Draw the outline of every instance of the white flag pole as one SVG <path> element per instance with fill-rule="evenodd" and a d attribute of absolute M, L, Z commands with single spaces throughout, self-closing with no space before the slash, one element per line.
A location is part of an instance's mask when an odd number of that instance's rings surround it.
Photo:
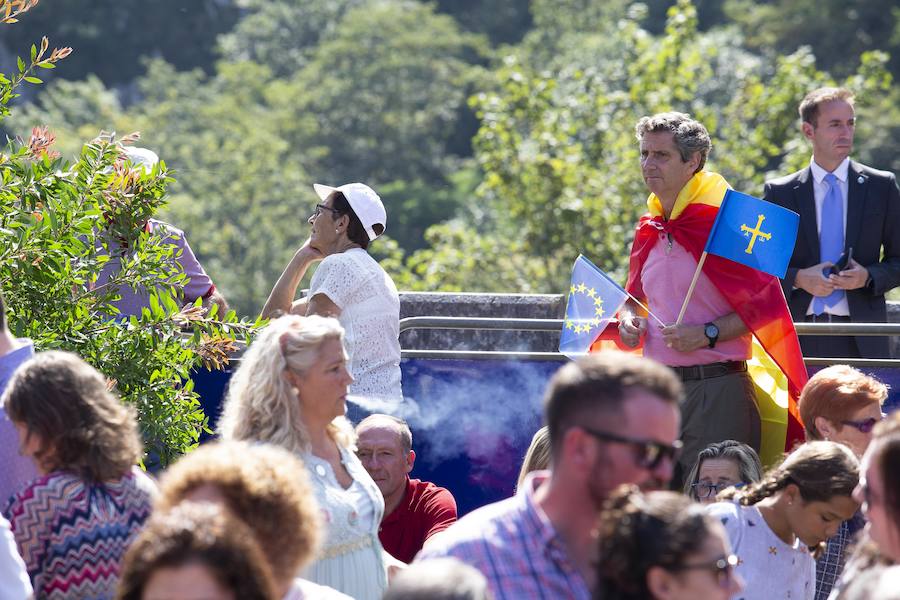
<path fill-rule="evenodd" d="M 639 306 L 646 311 L 648 315 L 652 316 L 660 325 L 664 327 L 665 323 L 658 317 L 644 304 L 642 302 L 626 291 L 626 293 L 631 300 L 632 300 Z"/>

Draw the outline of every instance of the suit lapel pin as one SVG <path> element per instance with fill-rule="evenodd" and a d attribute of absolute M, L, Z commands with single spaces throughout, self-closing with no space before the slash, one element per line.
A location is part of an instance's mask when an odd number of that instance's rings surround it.
<path fill-rule="evenodd" d="M 865 178 L 863 175 L 859 175 L 857 179 L 858 184 L 862 184 L 865 182 Z"/>

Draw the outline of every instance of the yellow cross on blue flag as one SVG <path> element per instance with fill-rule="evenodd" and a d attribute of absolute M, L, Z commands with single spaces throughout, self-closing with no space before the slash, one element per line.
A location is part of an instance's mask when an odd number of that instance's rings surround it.
<path fill-rule="evenodd" d="M 705 247 L 705 252 L 723 257 L 781 278 L 785 275 L 796 241 L 799 222 L 798 214 L 775 204 L 729 189 L 722 202 Z"/>
<path fill-rule="evenodd" d="M 579 255 L 573 266 L 564 322 L 561 333 L 559 347 L 560 352 L 573 359 L 586 354 L 592 344 L 629 297 L 624 289 L 613 281 L 602 271 L 583 255 Z"/>

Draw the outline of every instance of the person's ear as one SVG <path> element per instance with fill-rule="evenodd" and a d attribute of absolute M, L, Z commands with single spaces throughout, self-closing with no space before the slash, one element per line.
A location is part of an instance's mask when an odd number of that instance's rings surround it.
<path fill-rule="evenodd" d="M 799 487 L 793 483 L 789 483 L 784 489 L 784 495 L 787 501 L 787 505 L 792 505 L 796 502 L 802 501 L 802 497 L 800 493 Z"/>
<path fill-rule="evenodd" d="M 299 376 L 288 368 L 283 371 L 283 376 L 288 383 L 294 388 L 299 388 L 300 386 Z"/>
<path fill-rule="evenodd" d="M 652 597 L 659 600 L 665 600 L 673 596 L 674 578 L 672 573 L 661 567 L 657 566 L 651 566 L 648 570 L 646 576 L 647 587 Z"/>
<path fill-rule="evenodd" d="M 581 429 L 577 427 L 571 427 L 564 432 L 561 447 L 561 457 L 559 464 L 569 466 L 578 472 L 587 473 L 592 470 L 596 460 L 597 448 L 597 444 L 592 437 L 587 434 Z"/>
<path fill-rule="evenodd" d="M 695 151 L 690 157 L 687 161 L 690 167 L 692 172 L 696 172 L 697 171 L 701 161 L 701 154 L 699 151 Z"/>
<path fill-rule="evenodd" d="M 834 424 L 826 418 L 821 416 L 816 416 L 814 422 L 816 428 L 824 440 L 834 440 L 837 430 Z"/>
<path fill-rule="evenodd" d="M 406 470 L 407 474 L 410 473 L 414 466 L 414 463 L 416 458 L 416 454 L 414 450 L 410 450 L 407 456 L 406 463 Z"/>
<path fill-rule="evenodd" d="M 801 130 L 803 134 L 807 139 L 812 140 L 814 134 L 815 128 L 812 124 L 804 121 L 801 125 Z"/>

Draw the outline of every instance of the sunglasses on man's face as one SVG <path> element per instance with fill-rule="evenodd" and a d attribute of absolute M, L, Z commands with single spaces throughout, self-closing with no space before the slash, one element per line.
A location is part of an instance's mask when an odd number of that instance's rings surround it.
<path fill-rule="evenodd" d="M 732 554 L 727 556 L 724 556 L 711 563 L 678 565 L 669 569 L 672 570 L 708 570 L 712 573 L 716 580 L 718 585 L 722 588 L 728 587 L 730 582 L 733 577 L 733 571 L 739 563 L 739 559 L 736 555 Z"/>
<path fill-rule="evenodd" d="M 866 434 L 871 432 L 876 424 L 884 419 L 886 415 L 882 413 L 880 418 L 876 418 L 872 417 L 861 421 L 847 420 L 842 421 L 842 424 L 852 426 L 862 433 Z"/>
<path fill-rule="evenodd" d="M 606 432 L 593 430 L 583 426 L 579 428 L 598 440 L 630 445 L 636 449 L 636 461 L 643 469 L 654 470 L 666 456 L 674 463 L 680 455 L 683 443 L 677 439 L 671 446 L 657 441 L 637 439 Z"/>

